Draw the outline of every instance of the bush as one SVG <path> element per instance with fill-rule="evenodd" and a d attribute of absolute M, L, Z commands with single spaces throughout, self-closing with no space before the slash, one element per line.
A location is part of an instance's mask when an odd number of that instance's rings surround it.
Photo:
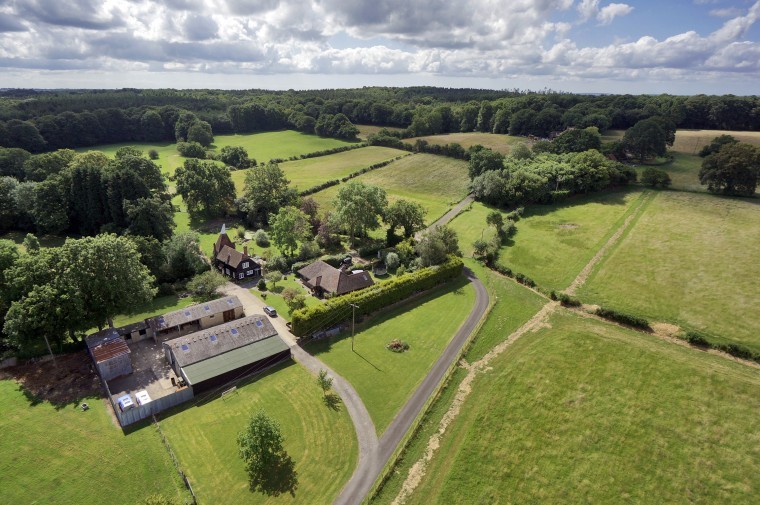
<path fill-rule="evenodd" d="M 291 267 L 291 271 L 294 275 L 297 271 L 309 265 L 312 262 L 306 261 L 299 261 L 294 263 Z"/>
<path fill-rule="evenodd" d="M 335 255 L 325 256 L 321 258 L 321 260 L 333 267 L 338 268 L 342 265 L 343 259 L 347 257 L 347 254 L 337 254 Z"/>
<path fill-rule="evenodd" d="M 266 248 L 270 246 L 270 240 L 268 234 L 262 229 L 258 229 L 254 234 L 254 241 L 258 246 Z"/>
<path fill-rule="evenodd" d="M 257 288 L 262 292 L 267 290 L 267 286 L 265 281 L 263 278 L 259 280 L 257 284 Z"/>
<path fill-rule="evenodd" d="M 595 313 L 599 316 L 609 320 L 617 322 L 624 325 L 635 327 L 647 330 L 651 330 L 649 323 L 646 319 L 610 309 L 599 307 Z"/>
<path fill-rule="evenodd" d="M 157 150 L 153 149 L 150 149 L 148 152 L 149 159 L 153 160 L 157 160 L 159 158 L 159 154 Z"/>
<path fill-rule="evenodd" d="M 386 255 L 385 260 L 386 268 L 392 271 L 396 270 L 400 264 L 400 260 L 398 254 L 394 253 L 395 252 L 391 252 Z"/>
<path fill-rule="evenodd" d="M 750 360 L 754 358 L 752 351 L 747 348 L 747 347 L 733 343 L 721 345 L 717 348 L 729 354 L 738 358 L 746 359 Z"/>
<path fill-rule="evenodd" d="M 190 158 L 206 159 L 206 151 L 204 147 L 200 144 L 196 142 L 178 142 L 177 145 L 177 150 L 181 156 Z"/>
<path fill-rule="evenodd" d="M 671 185 L 671 179 L 668 173 L 661 169 L 653 167 L 647 167 L 642 171 L 641 183 L 649 186 L 653 188 L 660 187 L 664 189 Z"/>
<path fill-rule="evenodd" d="M 305 190 L 300 192 L 300 196 L 307 196 L 316 193 L 325 189 L 339 184 L 341 182 L 337 179 L 332 179 L 334 180 L 329 180 L 309 188 Z"/>
<path fill-rule="evenodd" d="M 376 242 L 365 245 L 359 247 L 357 251 L 360 257 L 366 258 L 372 256 L 377 256 L 377 252 L 385 247 L 385 243 L 381 241 Z"/>
<path fill-rule="evenodd" d="M 570 296 L 565 293 L 559 292 L 561 293 L 556 293 L 556 298 L 551 298 L 558 300 L 564 306 L 573 307 L 577 307 L 581 306 L 581 302 L 576 298 Z M 552 290 L 552 294 L 555 294 L 553 291 Z"/>
<path fill-rule="evenodd" d="M 392 279 L 355 292 L 331 299 L 323 304 L 295 311 L 291 314 L 292 318 L 292 332 L 298 337 L 303 337 L 316 331 L 328 325 L 333 325 L 352 317 L 351 304 L 357 305 L 356 315 L 360 317 L 402 300 L 418 292 L 426 290 L 457 277 L 461 274 L 463 267 L 461 259 L 451 256 L 446 263 L 432 267 L 424 268 L 416 272 Z"/>
<path fill-rule="evenodd" d="M 175 295 L 176 292 L 172 284 L 164 282 L 158 285 L 158 289 L 157 296 L 164 296 Z"/>
<path fill-rule="evenodd" d="M 266 268 L 269 271 L 275 270 L 281 272 L 286 272 L 289 268 L 289 264 L 288 259 L 281 255 L 278 255 L 271 258 L 267 264 Z"/>
<path fill-rule="evenodd" d="M 506 219 L 511 220 L 516 223 L 522 216 L 524 212 L 524 207 L 519 207 L 506 214 Z"/>
<path fill-rule="evenodd" d="M 707 338 L 702 334 L 698 332 L 694 331 L 688 331 L 685 338 L 690 344 L 701 347 L 711 347 L 711 344 Z"/>
<path fill-rule="evenodd" d="M 509 268 L 501 264 L 497 263 L 496 263 L 492 265 L 492 269 L 504 276 L 512 278 L 514 276 L 512 270 Z"/>
<path fill-rule="evenodd" d="M 399 353 L 403 353 L 409 349 L 409 344 L 405 342 L 398 339 L 394 339 L 386 345 L 387 349 L 393 352 Z"/>
<path fill-rule="evenodd" d="M 245 231 L 246 231 L 244 226 L 240 226 L 236 227 L 236 233 L 238 238 L 240 239 L 244 239 L 245 237 Z"/>
<path fill-rule="evenodd" d="M 298 251 L 298 260 L 306 260 L 318 257 L 323 253 L 317 242 L 313 240 L 302 243 Z"/>

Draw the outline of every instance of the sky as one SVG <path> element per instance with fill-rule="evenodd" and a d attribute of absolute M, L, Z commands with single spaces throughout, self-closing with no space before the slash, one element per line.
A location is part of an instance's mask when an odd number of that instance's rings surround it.
<path fill-rule="evenodd" d="M 0 87 L 47 88 L 142 88 L 301 89 L 421 85 L 499 89 L 552 90 L 591 93 L 760 94 L 760 0 L 643 0 L 639 1 L 571 0 L 0 0 Z"/>

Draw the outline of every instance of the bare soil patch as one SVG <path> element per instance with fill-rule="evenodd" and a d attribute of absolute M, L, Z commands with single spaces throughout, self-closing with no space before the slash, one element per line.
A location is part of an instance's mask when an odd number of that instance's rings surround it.
<path fill-rule="evenodd" d="M 59 408 L 67 405 L 76 403 L 83 398 L 97 396 L 102 396 L 101 385 L 100 381 L 92 366 L 91 360 L 85 351 L 55 356 L 55 361 L 39 362 L 25 365 L 21 365 L 0 370 L 0 380 L 14 380 L 19 384 L 25 396 L 33 403 L 47 401 Z"/>

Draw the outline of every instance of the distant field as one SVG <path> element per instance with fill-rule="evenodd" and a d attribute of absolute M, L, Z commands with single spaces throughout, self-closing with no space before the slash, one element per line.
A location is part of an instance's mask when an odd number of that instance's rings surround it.
<path fill-rule="evenodd" d="M 414 144 L 416 140 L 421 139 L 433 144 L 441 145 L 455 143 L 459 144 L 466 149 L 472 146 L 479 144 L 503 154 L 508 154 L 512 146 L 519 143 L 524 143 L 528 144 L 531 142 L 526 138 L 513 136 L 502 134 L 495 134 L 470 132 L 468 133 L 453 133 L 427 136 L 404 139 L 403 142 Z"/>
<path fill-rule="evenodd" d="M 382 187 L 386 191 L 390 202 L 400 199 L 406 199 L 420 203 L 427 211 L 426 222 L 431 223 L 444 214 L 451 205 L 462 200 L 468 193 L 469 180 L 465 162 L 445 157 L 426 154 L 416 154 L 404 158 L 384 167 L 360 176 L 352 180 Z M 324 211 L 332 208 L 332 201 L 342 185 L 338 185 L 312 195 L 320 204 Z"/>
<path fill-rule="evenodd" d="M 757 370 L 697 350 L 676 346 L 660 339 L 562 312 L 551 317 L 548 327 L 524 336 L 491 363 L 491 368 L 476 378 L 469 397 L 448 429 L 418 488 L 406 504 L 491 503 L 646 503 L 755 503 L 760 479 L 760 432 L 756 415 L 760 407 L 760 375 Z M 385 491 L 375 503 L 390 503 L 397 493 Z"/>
<path fill-rule="evenodd" d="M 760 203 L 755 200 L 732 199 L 692 193 L 672 192 L 658 192 L 634 227 L 614 251 L 599 266 L 579 293 L 584 299 L 659 320 L 670 321 L 710 332 L 728 341 L 736 341 L 760 351 L 760 322 L 757 316 L 757 306 L 760 299 L 760 249 Z"/>
<path fill-rule="evenodd" d="M 201 503 L 273 504 L 288 503 L 331 503 L 352 473 L 357 460 L 358 446 L 352 423 L 343 405 L 336 411 L 329 408 L 323 403 L 321 390 L 317 385 L 314 377 L 298 364 L 279 366 L 253 380 L 225 398 L 195 405 L 191 403 L 162 417 L 161 426 L 192 485 Z M 285 494 L 275 497 L 249 491 L 243 463 L 239 456 L 236 440 L 239 432 L 243 430 L 250 416 L 261 408 L 280 424 L 286 450 L 295 463 L 299 481 L 294 497 Z"/>
<path fill-rule="evenodd" d="M 390 131 L 400 131 L 404 128 L 392 127 L 387 127 L 372 125 L 355 125 L 359 130 L 359 138 L 366 140 L 369 135 L 377 133 L 384 128 Z"/>
<path fill-rule="evenodd" d="M 339 179 L 365 167 L 400 156 L 409 154 L 399 150 L 375 146 L 367 147 L 329 155 L 295 161 L 279 163 L 280 168 L 285 172 L 287 178 L 291 181 L 291 185 L 302 191 L 332 179 Z M 243 193 L 246 170 L 232 172 L 232 176 L 238 195 Z"/>
<path fill-rule="evenodd" d="M 116 426 L 102 399 L 98 398 L 83 399 L 92 406 L 86 413 L 75 406 L 67 406 L 58 410 L 47 401 L 32 405 L 12 380 L 0 380 L 0 482 L 0 503 L 10 504 L 31 503 L 60 504 L 85 503 L 139 503 L 152 493 L 185 501 L 184 487 L 154 428 L 149 424 L 126 435 Z"/>
<path fill-rule="evenodd" d="M 723 130 L 685 130 L 681 129 L 676 131 L 676 139 L 672 148 L 673 151 L 696 155 L 703 147 L 711 142 L 716 137 L 723 135 L 730 135 L 742 142 L 746 142 L 755 145 L 760 146 L 760 132 L 750 132 Z"/>
<path fill-rule="evenodd" d="M 616 229 L 641 196 L 641 192 L 636 191 L 624 192 L 620 191 L 575 197 L 559 205 L 531 205 L 517 224 L 517 232 L 501 250 L 499 262 L 518 272 L 529 276 L 544 288 L 559 290 L 566 288 Z M 474 203 L 472 210 L 464 212 L 450 224 L 460 235 L 462 251 L 472 253 L 472 243 L 483 231 L 487 238 L 492 232 L 484 225 L 488 209 L 480 203 Z"/>
<path fill-rule="evenodd" d="M 291 130 L 279 131 L 240 135 L 217 135 L 213 145 L 217 151 L 226 146 L 242 146 L 248 151 L 249 157 L 260 163 L 265 163 L 271 159 L 278 158 L 285 158 L 348 145 L 357 143 L 347 141 L 310 135 Z"/>
<path fill-rule="evenodd" d="M 681 190 L 703 192 L 707 192 L 707 187 L 702 185 L 699 180 L 699 173 L 703 160 L 699 156 L 672 151 L 673 161 L 662 165 L 658 167 L 666 171 L 671 178 L 672 183 L 671 188 Z M 644 167 L 639 165 L 638 169 L 639 175 L 643 171 Z"/>
<path fill-rule="evenodd" d="M 372 418 L 378 433 L 382 433 L 433 365 L 472 309 L 475 299 L 474 288 L 462 278 L 419 299 L 370 320 L 368 327 L 356 332 L 354 347 L 355 352 L 351 350 L 351 335 L 343 334 L 337 337 L 314 342 L 306 348 L 313 354 L 350 382 L 360 395 Z M 393 339 L 399 339 L 410 344 L 410 349 L 404 353 L 394 353 L 384 347 Z"/>

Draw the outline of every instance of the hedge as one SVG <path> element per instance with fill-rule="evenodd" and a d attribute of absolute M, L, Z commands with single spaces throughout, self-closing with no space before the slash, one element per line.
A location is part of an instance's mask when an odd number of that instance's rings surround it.
<path fill-rule="evenodd" d="M 599 307 L 595 313 L 599 316 L 622 324 L 647 330 L 651 330 L 649 323 L 646 319 L 610 309 Z"/>
<path fill-rule="evenodd" d="M 464 268 L 461 258 L 451 257 L 446 263 L 418 270 L 373 286 L 331 299 L 322 304 L 297 310 L 291 314 L 292 332 L 299 338 L 306 336 L 326 327 L 336 325 L 351 318 L 352 314 L 351 304 L 356 305 L 355 315 L 359 317 L 366 315 L 407 298 L 412 295 L 448 281 L 459 276 Z"/>
<path fill-rule="evenodd" d="M 714 341 L 712 337 L 698 331 L 690 330 L 681 337 L 694 346 L 698 347 L 718 350 L 729 354 L 735 357 L 754 361 L 760 363 L 760 353 L 755 353 L 748 348 L 742 345 L 734 343 L 719 343 Z"/>

